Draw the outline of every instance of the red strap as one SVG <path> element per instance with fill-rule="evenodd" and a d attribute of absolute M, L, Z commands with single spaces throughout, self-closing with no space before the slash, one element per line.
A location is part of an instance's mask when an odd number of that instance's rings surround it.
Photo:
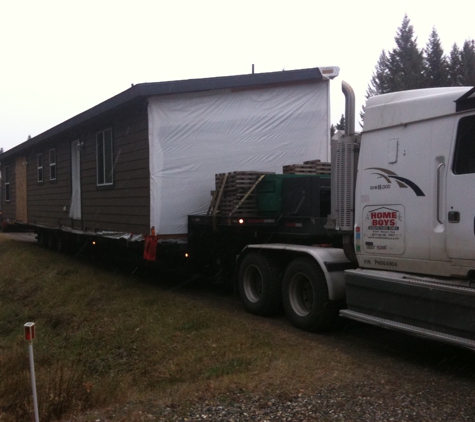
<path fill-rule="evenodd" d="M 156 259 L 156 248 L 158 240 L 158 236 L 150 235 L 146 235 L 145 237 L 144 258 L 146 260 L 155 261 Z"/>

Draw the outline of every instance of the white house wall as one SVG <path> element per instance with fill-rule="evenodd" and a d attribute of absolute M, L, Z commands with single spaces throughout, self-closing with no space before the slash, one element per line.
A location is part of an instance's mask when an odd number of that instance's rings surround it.
<path fill-rule="evenodd" d="M 282 165 L 301 163 L 306 160 L 317 159 L 328 162 L 329 124 L 329 82 L 236 92 L 229 90 L 205 94 L 190 94 L 153 97 L 149 99 L 148 114 L 149 118 L 151 226 L 155 226 L 157 234 L 166 235 L 183 234 L 187 232 L 187 215 L 207 212 L 211 197 L 210 191 L 214 189 L 216 173 L 251 170 L 282 173 Z"/>

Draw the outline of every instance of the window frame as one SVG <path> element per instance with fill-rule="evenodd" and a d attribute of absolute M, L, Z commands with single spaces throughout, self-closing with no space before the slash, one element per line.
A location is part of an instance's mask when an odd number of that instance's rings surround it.
<path fill-rule="evenodd" d="M 5 195 L 5 199 L 4 197 L 5 202 L 9 202 L 11 201 L 10 194 L 10 166 L 5 166 L 4 169 L 4 183 Z"/>
<path fill-rule="evenodd" d="M 50 176 L 49 180 L 52 181 L 56 181 L 57 179 L 57 165 L 56 148 L 51 148 L 49 151 L 49 172 Z M 52 160 L 52 153 L 54 153 L 54 160 Z M 54 176 L 53 174 L 54 171 Z"/>
<path fill-rule="evenodd" d="M 39 153 L 38 155 L 37 153 L 37 182 L 39 183 L 43 183 L 44 181 L 44 160 L 43 153 Z"/>
<path fill-rule="evenodd" d="M 113 137 L 112 128 L 108 128 L 96 133 L 96 183 L 97 187 L 108 187 L 113 186 L 114 182 L 113 144 Z"/>
<path fill-rule="evenodd" d="M 454 155 L 452 165 L 452 171 L 455 175 L 474 174 L 475 172 L 475 144 L 472 137 L 469 135 L 475 135 L 475 115 L 471 115 L 465 116 L 458 120 Z"/>

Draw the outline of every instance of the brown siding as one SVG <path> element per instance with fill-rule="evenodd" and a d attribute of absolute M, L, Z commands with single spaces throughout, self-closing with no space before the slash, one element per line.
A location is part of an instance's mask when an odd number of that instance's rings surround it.
<path fill-rule="evenodd" d="M 16 177 L 15 166 L 15 160 L 16 159 L 12 158 L 2 163 L 2 216 L 9 219 L 14 220 L 16 219 L 16 186 L 15 181 Z M 5 201 L 5 169 L 8 165 L 9 169 L 10 191 L 10 201 Z"/>
<path fill-rule="evenodd" d="M 16 220 L 17 220 L 26 224 L 28 220 L 27 215 L 27 164 L 26 157 L 22 156 L 18 156 L 15 161 L 15 170 L 16 200 Z"/>
<path fill-rule="evenodd" d="M 30 149 L 27 157 L 28 161 L 28 220 L 30 224 L 36 224 L 57 227 L 61 225 L 69 225 L 68 211 L 69 207 L 71 193 L 70 184 L 70 143 L 66 134 L 64 137 L 57 137 Z M 56 149 L 56 180 L 50 180 L 50 168 L 49 153 L 50 149 Z M 43 154 L 43 182 L 38 182 L 37 171 L 37 154 Z"/>
<path fill-rule="evenodd" d="M 82 220 L 80 224 L 84 230 L 98 230 L 119 231 L 137 234 L 149 232 L 150 212 L 150 201 L 148 127 L 147 107 L 145 101 L 140 102 L 109 113 L 42 142 L 21 152 L 17 156 L 27 156 L 27 204 L 28 220 L 30 224 L 54 227 L 74 225 L 69 217 L 72 190 L 71 175 L 71 143 L 79 139 L 83 144 L 81 151 L 81 202 Z M 96 186 L 96 133 L 111 127 L 113 136 L 114 182 L 112 186 Z M 15 180 L 15 156 L 4 162 L 3 166 L 10 165 L 10 189 L 11 201 L 2 203 L 5 217 L 15 218 L 16 209 Z M 56 180 L 50 180 L 49 151 L 52 147 L 56 149 Z M 44 178 L 42 183 L 37 181 L 37 156 L 43 153 Z M 77 220 L 73 227 L 78 228 Z"/>
<path fill-rule="evenodd" d="M 88 230 L 108 230 L 147 234 L 149 230 L 150 212 L 150 196 L 148 146 L 148 123 L 147 108 L 142 104 L 132 109 L 130 108 L 118 112 L 109 118 L 105 118 L 93 126 L 84 139 L 84 149 L 81 158 L 82 207 L 83 227 Z M 114 182 L 112 186 L 97 186 L 96 163 L 96 133 L 111 127 L 113 136 L 114 174 Z"/>

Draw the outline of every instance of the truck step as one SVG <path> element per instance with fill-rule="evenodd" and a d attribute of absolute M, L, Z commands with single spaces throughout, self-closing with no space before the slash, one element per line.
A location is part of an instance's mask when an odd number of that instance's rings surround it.
<path fill-rule="evenodd" d="M 461 347 L 464 347 L 475 351 L 475 341 L 468 339 L 439 332 L 411 325 L 377 317 L 376 317 L 362 313 L 349 310 L 340 310 L 340 316 L 351 319 L 385 328 L 408 333 L 417 336 L 432 339 Z"/>

